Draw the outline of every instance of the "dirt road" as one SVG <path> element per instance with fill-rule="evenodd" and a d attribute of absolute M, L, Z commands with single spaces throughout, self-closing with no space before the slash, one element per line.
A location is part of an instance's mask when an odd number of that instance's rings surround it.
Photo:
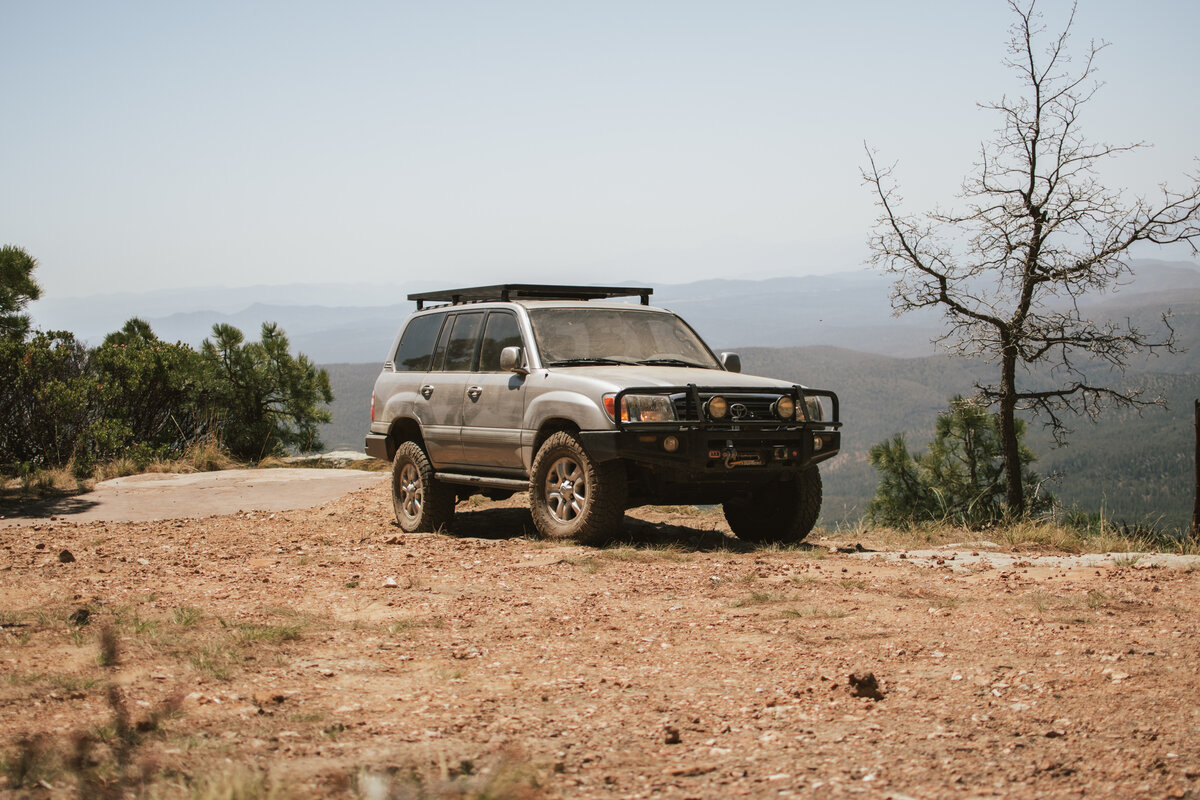
<path fill-rule="evenodd" d="M 0 528 L 27 525 L 52 518 L 77 522 L 104 521 L 144 521 L 203 517 L 249 511 L 279 511 L 313 507 L 333 500 L 351 491 L 380 484 L 387 480 L 387 474 L 348 469 L 274 468 L 270 469 L 238 469 L 193 473 L 145 473 L 100 482 L 88 493 L 27 506 L 18 513 L 0 517 Z"/>
<path fill-rule="evenodd" d="M 392 523 L 386 485 L 376 485 L 313 509 L 162 522 L 56 522 L 3 530 L 0 555 L 0 754 L 0 791 L 15 796 L 69 796 L 79 785 L 153 782 L 160 796 L 179 796 L 230 775 L 275 786 L 279 796 L 417 797 L 491 783 L 495 796 L 630 797 L 1200 797 L 1200 571 L 1125 557 L 1090 566 L 1040 565 L 1031 554 L 1016 554 L 1008 566 L 830 551 L 831 541 L 795 550 L 754 549 L 728 537 L 718 517 L 678 509 L 629 516 L 625 544 L 601 549 L 538 540 L 518 503 L 464 503 L 449 535 L 404 536 Z M 70 759 L 80 740 L 91 746 L 88 759 Z"/>

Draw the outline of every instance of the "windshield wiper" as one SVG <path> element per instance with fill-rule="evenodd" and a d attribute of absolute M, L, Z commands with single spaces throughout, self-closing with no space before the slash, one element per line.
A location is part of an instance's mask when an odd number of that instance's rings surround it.
<path fill-rule="evenodd" d="M 627 365 L 635 363 L 628 360 L 621 360 L 609 358 L 593 357 L 581 357 L 579 358 L 561 359 L 547 362 L 546 366 L 552 367 L 557 366 L 577 366 L 600 365 Z"/>
<path fill-rule="evenodd" d="M 665 366 L 674 366 L 696 368 L 705 368 L 704 365 L 695 363 L 680 359 L 670 358 L 652 358 L 650 359 L 640 360 L 636 363 L 640 365 Z"/>

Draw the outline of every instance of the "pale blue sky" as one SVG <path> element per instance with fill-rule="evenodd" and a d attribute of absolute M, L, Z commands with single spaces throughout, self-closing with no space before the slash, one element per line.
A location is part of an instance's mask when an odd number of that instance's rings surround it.
<path fill-rule="evenodd" d="M 1011 15 L 1003 0 L 779 2 L 513 0 L 509 2 L 28 2 L 1 0 L 0 242 L 22 245 L 40 261 L 38 279 L 53 296 L 192 286 L 430 279 L 458 285 L 512 281 L 596 282 L 633 279 L 659 284 L 722 276 L 767 277 L 860 268 L 875 210 L 860 177 L 866 139 L 884 162 L 894 161 L 909 209 L 950 203 L 979 146 L 999 121 L 974 105 L 1019 88 L 1001 64 Z M 1191 0 L 1081 0 L 1074 39 L 1078 54 L 1092 37 L 1112 42 L 1099 61 L 1104 90 L 1088 108 L 1084 131 L 1099 141 L 1145 140 L 1157 146 L 1118 162 L 1105 179 L 1135 191 L 1151 191 L 1161 180 L 1181 187 L 1200 153 L 1199 4 Z M 1048 26 L 1058 28 L 1067 2 L 1041 2 Z"/>

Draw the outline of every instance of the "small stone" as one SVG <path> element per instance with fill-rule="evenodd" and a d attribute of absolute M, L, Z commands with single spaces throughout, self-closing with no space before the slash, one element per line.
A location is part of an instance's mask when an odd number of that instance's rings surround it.
<path fill-rule="evenodd" d="M 76 559 L 72 553 L 68 549 L 63 549 L 58 556 L 59 563 L 71 563 L 76 561 Z"/>
<path fill-rule="evenodd" d="M 681 736 L 679 730 L 671 725 L 664 726 L 663 737 L 664 743 L 669 745 L 678 744 L 681 742 Z"/>
<path fill-rule="evenodd" d="M 875 700 L 882 700 L 884 696 L 873 673 L 868 671 L 857 671 L 849 675 L 849 692 L 852 696 L 869 698 Z"/>
<path fill-rule="evenodd" d="M 90 610 L 86 608 L 79 608 L 72 613 L 68 618 L 69 622 L 78 626 L 84 626 L 89 624 L 90 620 Z"/>
<path fill-rule="evenodd" d="M 395 577 L 388 577 L 383 581 L 382 586 L 384 588 L 398 588 L 399 585 Z"/>

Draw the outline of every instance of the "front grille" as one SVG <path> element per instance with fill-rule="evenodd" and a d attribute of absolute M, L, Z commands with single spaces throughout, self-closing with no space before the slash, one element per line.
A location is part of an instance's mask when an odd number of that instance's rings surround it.
<path fill-rule="evenodd" d="M 757 394 L 720 393 L 728 401 L 730 412 L 721 422 L 765 422 L 779 419 L 772 413 L 771 406 L 782 396 L 778 394 L 767 395 Z M 689 400 L 687 394 L 677 394 L 672 396 L 677 418 L 682 420 L 703 418 L 703 405 L 716 393 L 704 393 L 700 395 L 701 407 L 689 413 Z M 735 416 L 734 412 L 739 405 L 746 412 L 741 416 Z"/>

